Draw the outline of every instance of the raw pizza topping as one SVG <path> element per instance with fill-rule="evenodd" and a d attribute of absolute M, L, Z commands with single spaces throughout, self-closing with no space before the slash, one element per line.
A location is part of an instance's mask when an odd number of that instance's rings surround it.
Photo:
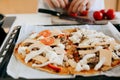
<path fill-rule="evenodd" d="M 92 74 L 108 70 L 114 67 L 115 66 L 120 64 L 120 44 L 115 41 L 114 38 L 110 37 L 106 35 L 101 32 L 98 32 L 94 30 L 90 30 L 84 29 L 75 28 L 73 29 L 69 29 L 61 30 L 57 29 L 51 30 L 45 30 L 41 31 L 38 33 L 33 33 L 26 39 L 17 45 L 16 46 L 14 50 L 14 53 L 18 60 L 19 60 L 23 63 L 33 68 L 45 71 L 52 73 L 63 74 L 81 74 L 79 75 L 86 74 Z"/>

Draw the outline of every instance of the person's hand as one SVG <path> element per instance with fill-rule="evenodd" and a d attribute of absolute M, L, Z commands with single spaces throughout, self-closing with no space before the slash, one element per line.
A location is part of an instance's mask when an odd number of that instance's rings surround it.
<path fill-rule="evenodd" d="M 82 12 L 84 10 L 89 10 L 89 9 L 91 5 L 91 4 L 90 0 L 73 0 L 70 5 L 68 11 L 68 13 L 72 13 L 70 12 L 77 13 Z"/>
<path fill-rule="evenodd" d="M 69 3 L 68 0 L 45 0 L 45 1 L 50 7 L 55 8 L 64 8 L 62 9 L 66 8 L 66 7 L 68 4 Z"/>

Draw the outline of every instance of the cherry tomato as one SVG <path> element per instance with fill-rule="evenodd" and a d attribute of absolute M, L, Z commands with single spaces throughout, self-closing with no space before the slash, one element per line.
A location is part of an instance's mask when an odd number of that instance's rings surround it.
<path fill-rule="evenodd" d="M 87 10 L 83 10 L 85 11 L 82 11 L 80 15 L 83 16 L 87 16 L 88 15 L 88 11 Z"/>
<path fill-rule="evenodd" d="M 60 72 L 61 68 L 53 65 L 52 64 L 48 64 L 48 68 L 49 67 L 58 72 Z"/>
<path fill-rule="evenodd" d="M 103 14 L 103 19 L 106 19 L 106 11 L 107 10 L 103 9 L 99 11 Z"/>
<path fill-rule="evenodd" d="M 46 37 L 48 38 L 40 39 L 40 40 L 43 44 L 48 45 L 50 45 L 54 43 L 55 39 L 52 37 Z"/>
<path fill-rule="evenodd" d="M 103 18 L 103 14 L 99 11 L 95 11 L 93 14 L 94 19 L 97 20 L 102 20 Z"/>
<path fill-rule="evenodd" d="M 115 18 L 115 11 L 112 9 L 108 9 L 106 13 L 107 19 L 111 20 Z"/>
<path fill-rule="evenodd" d="M 79 15 L 76 13 L 70 13 L 69 15 L 73 17 L 75 17 Z"/>
<path fill-rule="evenodd" d="M 50 30 L 44 30 L 40 32 L 39 35 L 40 36 L 42 36 L 47 37 L 51 35 L 51 34 Z"/>

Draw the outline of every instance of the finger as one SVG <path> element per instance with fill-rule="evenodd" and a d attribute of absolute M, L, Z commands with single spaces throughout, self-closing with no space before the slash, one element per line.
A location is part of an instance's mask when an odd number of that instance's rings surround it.
<path fill-rule="evenodd" d="M 89 1 L 86 5 L 86 10 L 89 10 L 91 6 L 90 2 Z"/>
<path fill-rule="evenodd" d="M 78 12 L 81 12 L 86 9 L 86 6 L 88 2 L 88 0 L 83 0 L 83 2 L 79 5 L 78 10 Z"/>
<path fill-rule="evenodd" d="M 65 4 L 68 5 L 69 3 L 69 1 L 68 0 L 64 0 Z"/>
<path fill-rule="evenodd" d="M 78 0 L 73 0 L 70 5 L 69 10 L 68 8 L 68 13 L 71 13 L 73 8 L 73 7 L 77 1 Z"/>
<path fill-rule="evenodd" d="M 51 1 L 55 7 L 56 8 L 60 8 L 60 4 L 58 0 L 51 0 Z"/>
<path fill-rule="evenodd" d="M 54 8 L 55 8 L 51 1 L 52 0 L 45 0 L 45 3 L 47 3 L 49 7 Z"/>
<path fill-rule="evenodd" d="M 61 8 L 65 8 L 66 4 L 65 4 L 64 0 L 58 0 L 59 3 Z"/>
<path fill-rule="evenodd" d="M 77 2 L 73 7 L 72 12 L 77 12 L 78 10 L 78 8 L 81 4 L 82 6 L 82 2 L 85 0 L 78 0 Z"/>

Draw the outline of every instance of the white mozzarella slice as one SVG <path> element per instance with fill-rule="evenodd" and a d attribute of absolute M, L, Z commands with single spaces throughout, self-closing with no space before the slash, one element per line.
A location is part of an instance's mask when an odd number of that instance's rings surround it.
<path fill-rule="evenodd" d="M 82 35 L 82 34 L 78 29 L 78 31 L 73 33 L 71 37 L 68 38 L 72 41 L 74 42 L 72 43 L 79 43 L 81 39 Z"/>
<path fill-rule="evenodd" d="M 32 51 L 28 54 L 26 55 L 25 59 L 25 63 L 28 63 L 29 60 L 38 55 L 42 53 L 43 51 L 44 53 L 45 48 L 46 47 L 39 49 L 41 50 L 36 51 Z"/>
<path fill-rule="evenodd" d="M 74 35 L 68 38 L 74 43 L 79 43 L 80 42 L 80 38 L 77 36 Z"/>
<path fill-rule="evenodd" d="M 89 64 L 88 66 L 87 63 L 87 59 L 88 59 L 95 56 L 95 54 L 86 54 L 83 58 L 83 59 L 78 62 L 75 69 L 77 71 L 86 70 L 90 70 Z"/>
<path fill-rule="evenodd" d="M 104 39 L 106 40 L 104 41 L 109 42 L 114 42 L 115 41 L 114 38 L 108 37 Z"/>
<path fill-rule="evenodd" d="M 80 63 L 77 63 L 75 70 L 75 71 L 79 71 L 83 70 L 83 69 Z"/>
<path fill-rule="evenodd" d="M 68 62 L 69 63 L 71 67 L 75 68 L 76 66 L 76 61 L 75 63 L 74 59 L 69 59 Z"/>
<path fill-rule="evenodd" d="M 80 39 L 82 36 L 82 35 L 81 31 L 77 30 L 79 31 L 73 33 L 73 35 L 78 36 Z"/>
<path fill-rule="evenodd" d="M 83 59 L 81 60 L 86 61 L 90 58 L 93 57 L 95 57 L 95 54 L 93 53 L 91 54 L 86 54 L 83 58 Z"/>
<path fill-rule="evenodd" d="M 60 56 L 59 54 L 57 58 L 53 60 L 53 63 L 60 65 L 64 64 L 63 63 L 64 54 L 61 54 Z"/>
<path fill-rule="evenodd" d="M 86 64 L 82 66 L 83 70 L 90 70 L 90 66 Z"/>
<path fill-rule="evenodd" d="M 54 47 L 55 52 L 58 54 L 65 54 L 66 53 L 64 49 L 59 47 Z"/>
<path fill-rule="evenodd" d="M 100 51 L 98 50 L 103 49 L 103 47 L 101 46 L 96 46 L 95 49 L 95 51 Z"/>
<path fill-rule="evenodd" d="M 62 44 L 58 44 L 57 46 L 63 49 L 65 49 L 65 45 L 61 43 Z"/>
<path fill-rule="evenodd" d="M 18 53 L 24 55 L 25 56 L 26 55 L 26 51 L 27 47 L 19 47 L 18 49 Z"/>
<path fill-rule="evenodd" d="M 63 32 L 59 29 L 54 29 L 51 31 L 53 36 L 54 35 L 64 34 L 65 33 L 61 33 Z"/>
<path fill-rule="evenodd" d="M 93 38 L 97 37 L 101 38 L 106 36 L 102 33 L 100 32 L 98 33 L 92 34 L 88 34 L 87 37 L 89 38 Z"/>
<path fill-rule="evenodd" d="M 101 60 L 100 58 L 100 60 L 96 66 L 95 65 L 94 70 L 99 70 L 97 69 L 101 68 L 105 61 L 106 60 L 104 56 Z"/>
<path fill-rule="evenodd" d="M 56 64 L 61 65 L 62 65 L 64 56 L 64 54 L 58 55 L 56 55 L 58 54 L 53 51 L 47 51 L 46 53 L 46 57 L 51 61 Z"/>

